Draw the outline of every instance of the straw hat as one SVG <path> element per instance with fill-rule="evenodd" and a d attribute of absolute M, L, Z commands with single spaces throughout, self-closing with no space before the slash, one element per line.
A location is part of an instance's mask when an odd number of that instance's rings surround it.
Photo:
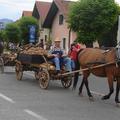
<path fill-rule="evenodd" d="M 57 38 L 53 41 L 56 42 L 60 42 L 62 41 L 58 38 Z"/>

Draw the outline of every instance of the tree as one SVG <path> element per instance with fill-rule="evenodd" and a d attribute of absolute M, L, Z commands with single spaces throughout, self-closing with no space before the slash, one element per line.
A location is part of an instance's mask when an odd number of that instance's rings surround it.
<path fill-rule="evenodd" d="M 15 24 L 17 23 L 11 23 L 7 24 L 7 25 L 5 29 L 5 31 L 6 37 L 8 42 L 19 43 L 19 42 L 21 39 L 21 33 L 19 27 Z"/>
<path fill-rule="evenodd" d="M 0 30 L 0 40 L 4 41 L 4 31 L 2 30 Z"/>
<path fill-rule="evenodd" d="M 19 20 L 18 25 L 20 26 L 21 34 L 22 39 L 24 44 L 30 43 L 29 42 L 29 27 L 32 25 L 36 26 L 35 27 L 35 37 L 37 40 L 39 29 L 39 28 L 37 20 L 33 17 L 23 17 Z"/>
<path fill-rule="evenodd" d="M 79 0 L 71 5 L 69 14 L 68 15 L 68 22 L 69 26 L 73 31 L 77 32 L 77 40 L 85 44 L 90 44 L 97 40 L 104 34 L 108 32 L 113 26 L 116 22 L 118 17 L 119 10 L 118 5 L 113 1 L 115 0 Z"/>

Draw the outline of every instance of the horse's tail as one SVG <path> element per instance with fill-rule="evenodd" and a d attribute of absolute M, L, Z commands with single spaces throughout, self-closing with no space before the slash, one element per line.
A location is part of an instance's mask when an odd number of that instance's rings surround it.
<path fill-rule="evenodd" d="M 78 58 L 80 53 L 84 50 L 82 49 L 80 49 L 77 54 L 75 64 L 75 70 L 79 70 L 80 69 L 80 65 L 79 58 Z M 76 88 L 79 76 L 79 72 L 78 72 L 74 74 L 74 78 L 73 87 L 74 90 Z"/>

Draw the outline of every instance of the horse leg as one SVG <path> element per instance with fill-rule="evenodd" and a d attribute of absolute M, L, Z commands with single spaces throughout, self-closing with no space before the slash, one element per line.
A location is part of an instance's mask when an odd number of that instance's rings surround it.
<path fill-rule="evenodd" d="M 94 97 L 92 95 L 89 88 L 88 79 L 87 79 L 90 74 L 89 72 L 85 72 L 87 73 L 83 73 L 83 79 L 81 85 L 79 89 L 79 94 L 83 93 L 82 92 L 83 86 L 85 84 L 87 91 L 87 93 L 90 99 Z"/>
<path fill-rule="evenodd" d="M 102 101 L 103 100 L 109 99 L 111 95 L 114 91 L 113 84 L 114 77 L 111 75 L 112 76 L 108 75 L 108 79 L 109 89 L 109 93 L 106 95 L 102 97 Z M 110 72 L 109 74 L 111 74 Z"/>
<path fill-rule="evenodd" d="M 82 96 L 82 91 L 84 83 L 84 79 L 83 77 L 82 82 L 79 88 L 79 95 Z"/>
<path fill-rule="evenodd" d="M 75 73 L 74 76 L 74 81 L 73 86 L 73 90 L 75 90 L 78 82 L 79 74 L 80 73 Z"/>
<path fill-rule="evenodd" d="M 74 78 L 73 89 L 77 89 L 76 88 L 78 82 L 79 76 L 79 72 L 78 72 L 74 74 Z M 75 71 L 80 69 L 80 65 L 79 62 L 75 61 Z"/>
<path fill-rule="evenodd" d="M 83 86 L 85 82 L 84 83 L 85 79 L 88 79 L 86 78 L 90 75 L 88 73 L 84 72 L 83 73 L 83 78 L 81 84 L 79 88 L 79 95 L 82 95 L 82 92 Z"/>
<path fill-rule="evenodd" d="M 120 85 L 120 78 L 117 79 L 116 90 L 115 101 L 116 103 L 120 103 L 119 98 Z"/>
<path fill-rule="evenodd" d="M 86 80 L 84 82 L 87 90 L 87 94 L 88 94 L 90 100 L 93 100 L 93 97 L 90 91 L 89 86 L 88 79 L 84 79 Z"/>

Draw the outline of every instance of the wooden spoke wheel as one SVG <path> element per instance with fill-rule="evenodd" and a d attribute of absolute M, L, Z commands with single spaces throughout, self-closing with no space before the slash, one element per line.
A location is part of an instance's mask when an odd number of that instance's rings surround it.
<path fill-rule="evenodd" d="M 39 80 L 39 77 L 38 72 L 35 72 L 35 79 L 38 80 Z"/>
<path fill-rule="evenodd" d="M 3 73 L 4 73 L 4 62 L 2 57 L 0 57 L 0 72 Z"/>
<path fill-rule="evenodd" d="M 48 70 L 44 69 L 45 70 L 39 71 L 38 76 L 39 74 L 39 82 L 40 88 L 45 89 L 47 89 L 49 85 L 49 79 L 50 79 Z"/>
<path fill-rule="evenodd" d="M 67 76 L 69 75 L 62 77 L 61 80 L 62 86 L 65 88 L 69 88 L 71 86 L 72 82 L 72 76 L 71 75 Z"/>
<path fill-rule="evenodd" d="M 15 69 L 16 73 L 16 79 L 18 80 L 22 80 L 23 73 L 22 69 L 22 65 L 20 63 L 16 63 Z"/>

